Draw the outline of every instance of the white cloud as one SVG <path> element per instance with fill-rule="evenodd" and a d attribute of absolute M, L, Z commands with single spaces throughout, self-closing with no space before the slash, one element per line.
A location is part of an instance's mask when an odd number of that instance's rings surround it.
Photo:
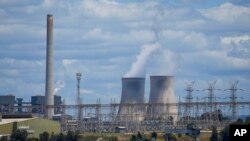
<path fill-rule="evenodd" d="M 96 28 L 92 29 L 86 32 L 83 37 L 85 39 L 93 39 L 91 40 L 95 39 L 93 40 L 98 39 L 108 40 L 112 39 L 112 37 L 111 33 L 103 31 L 101 28 Z"/>
<path fill-rule="evenodd" d="M 184 44 L 187 44 L 197 49 L 204 49 L 206 46 L 207 48 L 208 42 L 205 36 L 201 33 L 190 32 L 192 33 L 187 33 L 187 35 L 183 38 Z"/>
<path fill-rule="evenodd" d="M 217 7 L 211 8 L 205 10 L 201 10 L 201 13 L 205 15 L 204 16 L 210 19 L 216 20 L 217 21 L 221 23 L 228 24 L 238 23 L 245 24 L 250 22 L 250 18 L 249 20 L 250 14 L 250 9 L 249 7 L 239 6 L 234 5 L 230 3 L 225 3 Z"/>
<path fill-rule="evenodd" d="M 9 67 L 10 68 L 23 70 L 28 68 L 31 69 L 36 69 L 40 68 L 44 66 L 44 62 L 42 61 L 26 60 L 20 60 L 12 58 L 3 58 L 5 59 L 0 59 L 0 65 L 5 67 Z"/>
<path fill-rule="evenodd" d="M 249 69 L 249 16 L 249 7 L 246 5 L 236 5 L 229 3 L 224 3 L 220 5 L 216 3 L 209 5 L 210 1 L 206 1 L 206 5 L 192 3 L 193 0 L 183 0 L 185 4 L 177 2 L 174 4 L 171 2 L 147 1 L 129 1 L 123 2 L 111 0 L 104 0 L 48 1 L 50 0 L 38 1 L 28 0 L 24 2 L 16 1 L 0 1 L 0 16 L 5 19 L 0 22 L 0 41 L 1 45 L 0 56 L 0 77 L 1 93 L 8 92 L 5 90 L 10 90 L 17 94 L 21 93 L 25 94 L 29 88 L 29 83 L 39 84 L 29 94 L 39 93 L 43 93 L 44 89 L 43 85 L 45 77 L 46 21 L 46 14 L 50 13 L 54 15 L 55 71 L 55 80 L 63 79 L 68 84 L 62 92 L 62 96 L 69 98 L 68 94 L 76 93 L 75 81 L 75 72 L 82 72 L 84 77 L 82 82 L 84 87 L 93 97 L 85 99 L 90 103 L 94 103 L 97 97 L 104 99 L 117 98 L 120 96 L 120 80 L 135 59 L 140 47 L 145 44 L 149 44 L 156 39 L 154 32 L 160 35 L 157 41 L 161 44 L 162 48 L 156 55 L 152 55 L 147 64 L 147 76 L 150 73 L 161 74 L 165 74 L 173 68 L 172 72 L 180 79 L 203 81 L 212 78 L 230 79 L 247 78 L 242 83 L 243 87 L 248 87 Z M 19 90 L 15 89 L 19 82 L 27 84 L 21 84 Z M 178 86 L 178 90 L 182 90 L 184 86 Z M 200 2 L 200 0 L 194 0 L 194 2 Z"/>
<path fill-rule="evenodd" d="M 165 30 L 162 32 L 162 36 L 164 44 L 166 44 L 166 47 L 170 48 L 176 52 L 180 52 L 187 51 L 185 52 L 193 51 L 197 51 L 207 49 L 209 49 L 209 38 L 201 32 L 188 31 L 178 30 Z"/>
<path fill-rule="evenodd" d="M 93 94 L 95 92 L 93 90 L 85 89 L 81 88 L 83 89 L 80 89 L 80 94 L 85 94 L 83 95 L 88 94 Z"/>
<path fill-rule="evenodd" d="M 77 60 L 73 59 L 63 59 L 62 62 L 63 66 L 66 67 L 67 67 L 77 62 Z"/>
<path fill-rule="evenodd" d="M 221 43 L 225 45 L 236 44 L 240 44 L 242 42 L 250 40 L 250 35 L 240 35 L 242 36 L 237 36 L 223 37 L 221 39 Z"/>
<path fill-rule="evenodd" d="M 250 59 L 244 59 L 232 57 L 228 56 L 226 51 L 223 50 L 219 51 L 212 51 L 206 50 L 208 51 L 203 51 L 199 52 L 184 54 L 181 55 L 182 59 L 181 60 L 181 65 L 185 65 L 186 69 L 190 69 L 195 73 L 193 74 L 202 75 L 207 75 L 211 74 L 215 76 L 216 76 L 216 73 L 220 74 L 221 78 L 224 75 L 236 75 L 234 74 L 243 75 L 245 74 L 241 74 L 241 70 L 242 72 L 250 71 L 249 65 L 250 67 Z M 185 73 L 185 69 L 180 72 Z"/>
<path fill-rule="evenodd" d="M 221 40 L 221 44 L 223 48 L 227 51 L 229 56 L 231 56 L 241 58 L 250 58 L 250 47 L 249 49 L 250 43 L 250 36 L 248 35 L 240 35 L 242 36 L 238 36 L 222 37 Z"/>
<path fill-rule="evenodd" d="M 44 0 L 44 5 L 50 7 L 54 5 L 55 4 L 55 0 Z"/>

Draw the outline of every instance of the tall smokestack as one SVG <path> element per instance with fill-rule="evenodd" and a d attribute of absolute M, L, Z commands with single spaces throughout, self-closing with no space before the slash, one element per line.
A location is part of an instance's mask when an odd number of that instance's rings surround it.
<path fill-rule="evenodd" d="M 53 65 L 53 61 L 54 57 L 53 50 L 53 15 L 47 15 L 47 44 L 46 61 L 46 84 L 45 89 L 46 105 L 46 114 L 45 116 L 50 119 L 52 119 L 52 117 L 54 114 L 54 108 L 50 106 L 54 106 L 54 94 L 53 96 L 54 88 L 54 78 L 53 71 L 54 73 Z"/>

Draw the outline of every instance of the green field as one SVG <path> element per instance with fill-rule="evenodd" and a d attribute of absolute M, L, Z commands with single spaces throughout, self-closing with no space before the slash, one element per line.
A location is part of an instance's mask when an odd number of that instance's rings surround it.
<path fill-rule="evenodd" d="M 29 137 L 39 137 L 39 134 L 45 131 L 49 132 L 50 133 L 54 132 L 55 133 L 59 133 L 60 131 L 60 123 L 55 121 L 39 118 L 34 118 L 29 120 L 17 122 L 17 127 L 22 126 L 29 126 L 29 129 L 36 131 L 32 134 L 29 134 L 28 138 Z M 13 122 L 11 123 L 0 125 L 0 134 L 11 134 L 13 130 Z"/>

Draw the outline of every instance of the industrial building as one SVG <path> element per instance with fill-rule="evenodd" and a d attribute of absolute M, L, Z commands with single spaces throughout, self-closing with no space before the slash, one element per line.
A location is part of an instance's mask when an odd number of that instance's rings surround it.
<path fill-rule="evenodd" d="M 15 97 L 14 95 L 0 95 L 0 113 L 13 113 L 14 111 Z"/>
<path fill-rule="evenodd" d="M 13 95 L 1 95 L 0 98 L 0 113 L 4 114 L 15 113 L 33 113 L 40 114 L 44 115 L 45 113 L 46 97 L 41 95 L 31 96 L 31 98 L 30 102 L 26 102 L 21 98 L 15 98 L 15 96 Z M 62 102 L 61 96 L 55 95 L 54 96 L 54 101 L 55 105 L 54 112 L 56 114 L 61 114 L 62 112 L 62 108 L 59 106 L 63 103 Z M 31 105 L 32 109 L 26 108 L 25 110 L 21 107 L 26 107 Z M 18 108 L 13 108 L 16 107 Z"/>
<path fill-rule="evenodd" d="M 31 105 L 33 106 L 32 110 L 32 114 L 33 113 L 45 114 L 45 110 L 44 108 L 46 104 L 46 97 L 44 96 L 38 95 L 36 96 L 31 96 Z M 61 96 L 55 95 L 54 96 L 54 104 L 56 107 L 54 109 L 54 114 L 61 114 L 62 110 L 61 112 L 61 108 L 60 106 L 62 103 Z"/>

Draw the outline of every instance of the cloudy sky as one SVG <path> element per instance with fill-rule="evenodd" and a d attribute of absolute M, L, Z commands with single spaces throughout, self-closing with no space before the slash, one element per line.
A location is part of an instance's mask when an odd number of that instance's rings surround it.
<path fill-rule="evenodd" d="M 55 75 L 55 86 L 62 88 L 57 92 L 65 98 L 67 103 L 74 103 L 76 94 L 76 72 L 81 72 L 83 76 L 81 83 L 81 92 L 83 99 L 83 103 L 95 103 L 97 98 L 101 98 L 102 103 L 109 103 L 111 98 L 115 98 L 119 103 L 121 92 L 121 78 L 125 76 L 146 77 L 146 99 L 148 99 L 149 85 L 149 75 L 175 75 L 175 91 L 177 96 L 185 97 L 185 83 L 195 81 L 194 89 L 202 90 L 207 88 L 207 82 L 217 81 L 216 88 L 221 89 L 229 89 L 229 82 L 239 81 L 238 87 L 247 91 L 239 91 L 240 97 L 249 97 L 250 83 L 250 2 L 246 0 L 181 0 L 177 2 L 173 0 L 152 1 L 136 0 L 119 1 L 111 0 L 46 0 L 42 1 L 27 0 L 23 1 L 17 0 L 0 0 L 0 95 L 13 94 L 17 97 L 23 97 L 25 101 L 30 101 L 30 96 L 39 94 L 44 95 L 45 84 L 46 20 L 47 14 L 53 14 L 54 18 Z M 218 97 L 224 98 L 229 96 L 229 92 L 215 91 Z M 193 96 L 205 97 L 207 92 L 195 92 Z"/>

